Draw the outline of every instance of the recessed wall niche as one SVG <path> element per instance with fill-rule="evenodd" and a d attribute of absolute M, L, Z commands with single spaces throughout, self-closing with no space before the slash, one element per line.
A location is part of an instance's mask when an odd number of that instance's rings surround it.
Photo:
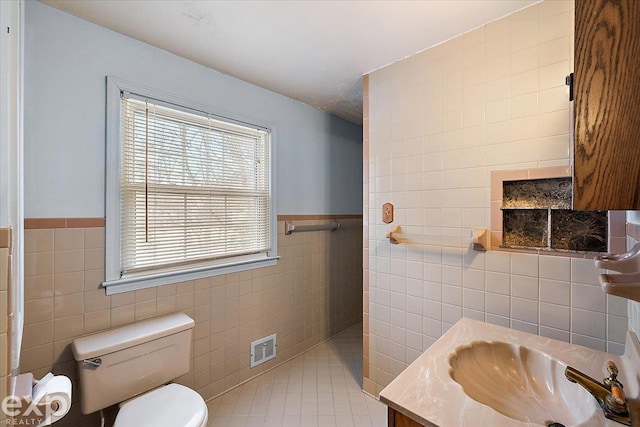
<path fill-rule="evenodd" d="M 503 239 L 502 246 L 510 248 L 530 248 L 560 251 L 607 252 L 608 228 L 607 211 L 571 211 L 571 177 L 560 178 L 532 179 L 503 182 Z"/>
<path fill-rule="evenodd" d="M 571 168 L 567 166 L 491 172 L 491 250 L 520 251 L 560 256 L 589 257 L 595 252 L 605 252 L 620 253 L 626 251 L 625 226 L 625 211 L 611 211 L 589 212 L 571 210 Z"/>

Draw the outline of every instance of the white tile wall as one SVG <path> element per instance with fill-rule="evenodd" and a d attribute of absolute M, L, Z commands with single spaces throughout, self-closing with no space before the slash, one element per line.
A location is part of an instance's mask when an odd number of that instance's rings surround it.
<path fill-rule="evenodd" d="M 470 317 L 570 342 L 619 353 L 623 351 L 626 326 L 626 301 L 602 293 L 599 288 L 592 260 L 491 251 L 485 253 L 434 246 L 426 247 L 392 246 L 384 236 L 390 227 L 381 222 L 381 205 L 388 201 L 395 205 L 396 218 L 392 226 L 401 225 L 405 232 L 467 236 L 471 227 L 490 227 L 490 171 L 569 165 L 570 117 L 564 78 L 573 68 L 573 1 L 547 0 L 370 74 L 369 79 L 369 249 L 370 378 L 380 390 L 414 358 L 421 344 L 424 350 L 461 317 Z"/>
<path fill-rule="evenodd" d="M 640 211 L 627 211 L 627 218 L 628 229 L 627 236 L 627 248 L 631 249 L 634 245 L 640 241 Z M 628 329 L 633 331 L 640 336 L 640 302 L 628 301 L 627 305 L 628 315 Z M 616 314 L 621 314 L 623 307 L 622 303 L 618 305 Z M 617 309 L 612 308 L 612 311 Z"/>

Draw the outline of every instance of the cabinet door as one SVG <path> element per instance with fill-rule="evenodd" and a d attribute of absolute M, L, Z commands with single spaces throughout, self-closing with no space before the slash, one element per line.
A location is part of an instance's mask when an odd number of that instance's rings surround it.
<path fill-rule="evenodd" d="M 640 209 L 640 0 L 575 0 L 575 66 L 574 70 L 575 120 L 573 204 L 575 210 L 611 210 Z"/>
<path fill-rule="evenodd" d="M 425 427 L 419 423 L 389 407 L 388 410 L 388 427 Z"/>

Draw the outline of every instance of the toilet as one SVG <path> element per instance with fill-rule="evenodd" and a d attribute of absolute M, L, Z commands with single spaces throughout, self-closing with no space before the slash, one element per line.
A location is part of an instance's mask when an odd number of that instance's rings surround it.
<path fill-rule="evenodd" d="M 82 414 L 88 414 L 120 403 L 120 407 L 113 427 L 206 427 L 208 415 L 207 407 L 202 397 L 190 388 L 170 382 L 189 371 L 192 336 L 194 321 L 182 312 L 159 318 L 144 321 L 77 339 L 72 342 L 72 351 L 77 362 L 81 410 Z"/>

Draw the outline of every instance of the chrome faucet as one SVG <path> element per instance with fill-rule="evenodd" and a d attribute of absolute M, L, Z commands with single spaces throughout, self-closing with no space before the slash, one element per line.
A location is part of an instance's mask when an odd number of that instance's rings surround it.
<path fill-rule="evenodd" d="M 624 393 L 622 384 L 617 380 L 618 370 L 613 361 L 608 361 L 606 366 L 610 376 L 603 380 L 604 384 L 569 366 L 565 368 L 565 376 L 570 381 L 579 384 L 584 388 L 595 398 L 602 409 L 605 416 L 607 418 L 626 425 L 631 425 L 629 410 L 627 402 Z"/>

